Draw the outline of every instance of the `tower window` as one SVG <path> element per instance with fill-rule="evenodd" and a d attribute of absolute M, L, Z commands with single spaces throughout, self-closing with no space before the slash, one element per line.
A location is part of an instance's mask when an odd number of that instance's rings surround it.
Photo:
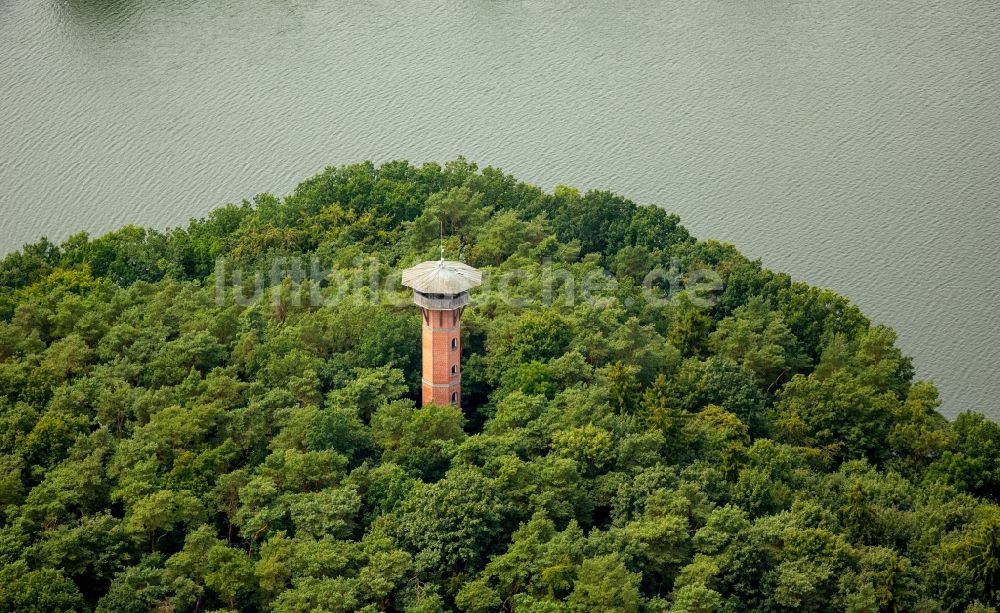
<path fill-rule="evenodd" d="M 453 375 L 458 373 L 458 366 L 457 364 L 451 366 L 451 374 L 453 374 Z"/>
<path fill-rule="evenodd" d="M 456 338 L 452 338 L 451 341 L 451 349 L 455 351 L 458 347 L 458 339 Z"/>
<path fill-rule="evenodd" d="M 452 392 L 451 397 L 451 401 L 453 404 L 457 403 L 458 399 L 458 393 L 456 392 Z"/>

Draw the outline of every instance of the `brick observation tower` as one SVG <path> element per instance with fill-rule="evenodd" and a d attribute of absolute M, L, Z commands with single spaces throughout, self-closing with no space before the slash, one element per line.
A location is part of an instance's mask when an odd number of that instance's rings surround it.
<path fill-rule="evenodd" d="M 423 317 L 422 336 L 422 404 L 434 403 L 440 405 L 451 404 L 459 407 L 461 396 L 461 352 L 460 321 L 463 308 L 469 304 L 469 290 L 482 284 L 482 276 L 480 271 L 461 262 L 447 261 L 442 258 L 438 261 L 426 261 L 402 272 L 402 284 L 414 290 L 413 300 L 421 309 Z"/>

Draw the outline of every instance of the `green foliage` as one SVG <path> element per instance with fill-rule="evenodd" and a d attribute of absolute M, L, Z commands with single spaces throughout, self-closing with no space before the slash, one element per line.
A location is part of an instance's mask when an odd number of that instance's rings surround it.
<path fill-rule="evenodd" d="M 47 613 L 54 612 L 67 613 L 85 610 L 85 605 L 82 597 L 75 585 L 58 570 L 49 568 L 30 570 L 23 560 L 0 569 L 0 609 L 8 611 L 23 611 L 27 613 Z"/>
<path fill-rule="evenodd" d="M 783 388 L 773 409 L 772 421 L 776 436 L 781 441 L 820 449 L 837 460 L 867 458 L 876 461 L 884 460 L 890 450 L 887 440 L 892 424 L 893 412 L 899 401 L 891 394 L 879 393 L 841 370 L 824 380 L 814 374 L 807 377 L 798 375 Z"/>
<path fill-rule="evenodd" d="M 957 444 L 945 448 L 939 457 L 933 460 L 927 471 L 928 478 L 939 479 L 955 484 L 965 490 L 990 499 L 996 502 L 1000 501 L 1000 425 L 989 421 L 979 414 L 966 412 L 959 415 L 949 430 L 957 440 Z"/>
<path fill-rule="evenodd" d="M 418 409 L 413 407 L 412 401 L 400 400 L 382 406 L 372 418 L 371 431 L 376 444 L 382 449 L 384 459 L 407 467 L 416 472 L 430 476 L 435 476 L 445 469 L 456 446 L 465 436 L 463 429 L 464 417 L 460 409 L 450 405 L 442 406 L 430 404 Z"/>
<path fill-rule="evenodd" d="M 474 192 L 463 186 L 435 193 L 428 198 L 419 217 L 414 220 L 412 234 L 415 247 L 419 250 L 431 244 L 437 244 L 442 231 L 449 237 L 455 236 L 459 237 L 463 245 L 469 242 L 473 234 L 489 217 L 491 211 L 482 205 L 482 195 Z"/>
<path fill-rule="evenodd" d="M 874 325 L 846 298 L 768 270 L 727 244 L 692 239 L 673 214 L 605 192 L 558 186 L 552 194 L 461 158 L 445 164 L 365 163 L 326 169 L 283 199 L 265 193 L 165 233 L 130 226 L 98 238 L 79 233 L 58 246 L 44 239 L 0 260 L 0 610 L 29 611 L 780 611 L 991 611 L 1000 603 L 1000 426 L 973 412 L 946 421 L 933 384 L 917 381 L 890 328 Z M 420 312 L 385 278 L 420 259 L 436 258 L 442 226 L 447 254 L 482 268 L 493 291 L 478 290 L 463 317 L 463 406 L 417 406 L 421 385 Z M 310 269 L 312 257 L 319 267 L 307 282 L 288 271 Z M 705 278 L 722 280 L 711 292 L 694 291 Z M 231 292 L 237 269 L 247 287 Z M 275 262 L 288 273 L 270 277 Z"/>
<path fill-rule="evenodd" d="M 573 591 L 567 599 L 572 611 L 610 611 L 635 612 L 640 608 L 639 574 L 629 572 L 619 557 L 613 554 L 584 560 L 580 567 Z"/>
<path fill-rule="evenodd" d="M 759 384 L 769 390 L 774 388 L 780 377 L 785 377 L 803 367 L 807 362 L 797 349 L 798 341 L 785 324 L 780 314 L 769 312 L 762 300 L 756 299 L 736 309 L 733 315 L 719 322 L 715 331 L 710 336 L 709 342 L 714 353 L 728 358 L 752 371 L 758 379 Z"/>
<path fill-rule="evenodd" d="M 397 512 L 387 518 L 391 522 L 389 529 L 397 535 L 398 541 L 413 556 L 417 569 L 431 578 L 442 578 L 470 567 L 480 567 L 491 553 L 498 551 L 503 543 L 501 536 L 505 528 L 505 517 L 508 512 L 503 494 L 496 482 L 475 469 L 463 468 L 455 470 L 439 482 L 414 489 L 401 504 Z"/>

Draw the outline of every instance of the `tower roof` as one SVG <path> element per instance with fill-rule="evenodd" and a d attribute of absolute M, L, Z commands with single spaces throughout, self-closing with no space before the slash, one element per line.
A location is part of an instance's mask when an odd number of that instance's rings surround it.
<path fill-rule="evenodd" d="M 440 294 L 453 295 L 465 292 L 482 284 L 482 274 L 479 270 L 461 262 L 444 260 L 438 261 L 426 261 L 407 269 L 402 272 L 402 284 L 424 294 Z"/>

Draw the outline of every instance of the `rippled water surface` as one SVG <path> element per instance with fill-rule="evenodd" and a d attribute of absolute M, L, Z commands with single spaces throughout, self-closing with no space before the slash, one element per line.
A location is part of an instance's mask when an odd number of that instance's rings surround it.
<path fill-rule="evenodd" d="M 608 189 L 676 211 L 696 235 L 731 241 L 769 266 L 847 294 L 876 319 L 896 327 L 921 376 L 938 382 L 948 415 L 974 408 L 1000 420 L 1000 291 L 1000 4 L 986 0 L 703 0 L 631 0 L 604 2 L 453 0 L 394 2 L 215 0 L 0 0 L 0 254 L 41 236 L 62 239 L 75 230 L 105 231 L 129 222 L 162 227 L 184 223 L 219 204 L 265 191 L 283 193 L 325 165 L 371 159 L 447 160 L 461 154 L 549 189 L 557 183 Z"/>

